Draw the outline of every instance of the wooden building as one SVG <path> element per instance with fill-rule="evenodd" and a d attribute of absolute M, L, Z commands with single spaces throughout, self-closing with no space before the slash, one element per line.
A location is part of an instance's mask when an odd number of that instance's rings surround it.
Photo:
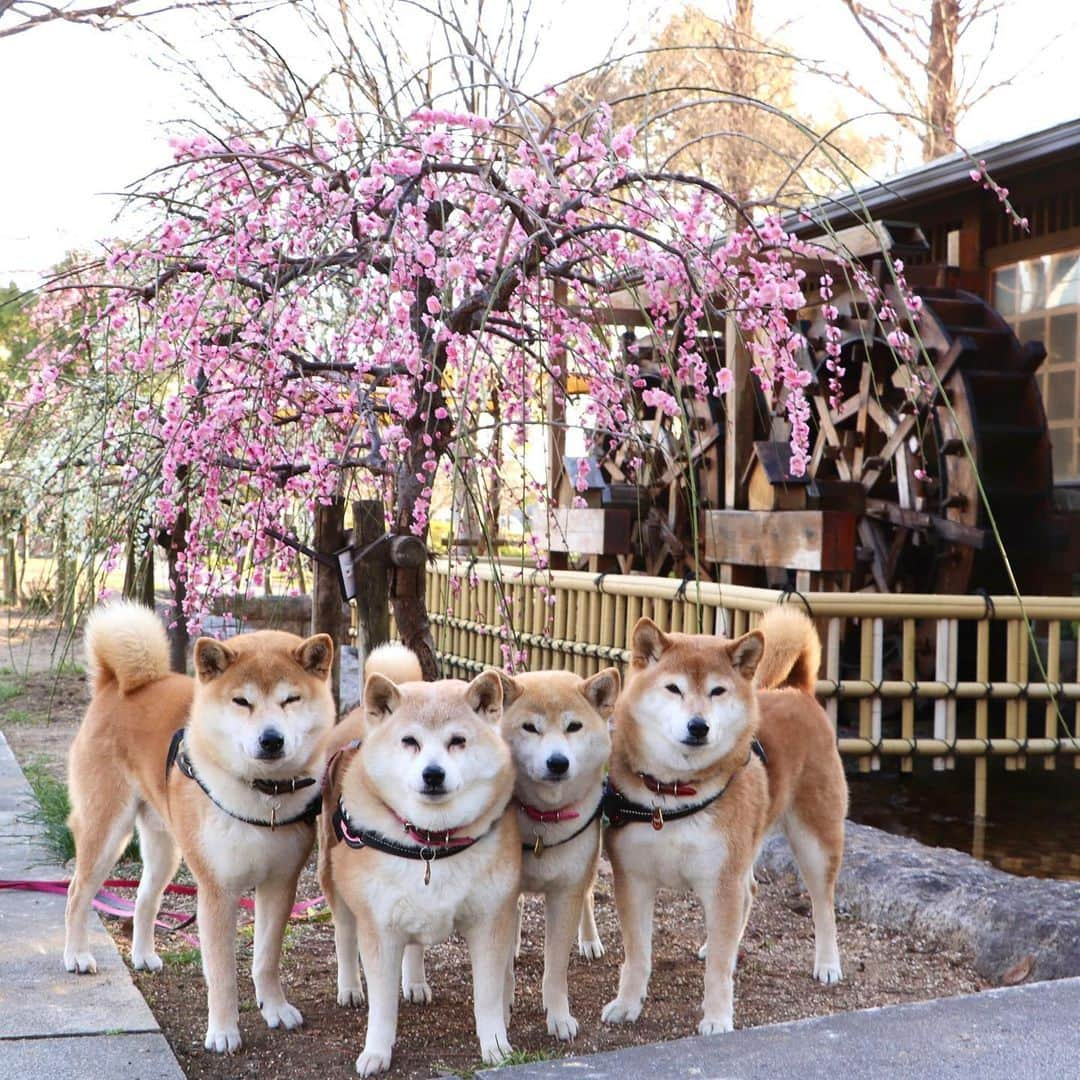
<path fill-rule="evenodd" d="M 980 295 L 1004 317 L 1022 342 L 1042 341 L 1048 353 L 1037 374 L 1051 436 L 1056 503 L 1060 508 L 1080 509 L 1080 201 L 1080 123 L 1080 119 L 974 151 L 973 156 L 1007 192 L 1018 214 L 1029 221 L 1030 232 L 1016 228 L 993 194 L 971 180 L 972 158 L 958 152 L 858 192 L 858 198 L 816 208 L 834 230 L 855 224 L 860 217 L 909 221 L 920 226 L 930 245 L 929 253 L 907 260 L 955 268 L 950 284 Z M 796 230 L 809 237 L 819 231 L 811 227 Z"/>

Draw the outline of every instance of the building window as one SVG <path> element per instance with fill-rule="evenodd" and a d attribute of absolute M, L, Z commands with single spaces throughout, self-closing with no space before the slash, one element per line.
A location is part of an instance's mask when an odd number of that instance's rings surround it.
<path fill-rule="evenodd" d="M 1056 483 L 1080 483 L 1080 253 L 1080 249 L 1023 261 L 997 270 L 994 275 L 994 305 L 1022 341 L 1041 340 L 1047 349 L 1047 357 L 1038 373 L 1053 449 L 1054 477 Z"/>

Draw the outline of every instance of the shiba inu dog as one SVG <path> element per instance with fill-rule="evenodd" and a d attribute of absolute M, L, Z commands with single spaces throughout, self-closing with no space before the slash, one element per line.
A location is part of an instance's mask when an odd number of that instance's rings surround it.
<path fill-rule="evenodd" d="M 320 881 L 334 914 L 339 1003 L 354 1004 L 361 999 L 359 956 L 367 982 L 368 1022 L 364 1048 L 355 1065 L 359 1075 L 370 1076 L 389 1068 L 397 1027 L 399 970 L 409 949 L 403 986 L 406 996 L 422 1001 L 431 997 L 422 974 L 422 947 L 444 940 L 456 929 L 466 938 L 472 962 L 476 1027 L 484 1062 L 497 1062 L 511 1051 L 507 1035 L 515 914 L 521 863 L 521 842 L 514 814 L 506 813 L 515 778 L 509 751 L 498 731 L 504 695 L 498 673 L 484 672 L 468 683 L 456 680 L 397 683 L 379 671 L 379 654 L 372 654 L 361 706 L 331 741 L 345 747 L 332 758 L 327 777 L 327 811 L 320 825 Z M 400 671 L 393 656 L 386 654 L 387 667 Z"/>
<path fill-rule="evenodd" d="M 527 673 L 511 677 L 502 674 L 504 699 L 502 733 L 511 750 L 516 772 L 514 796 L 523 849 L 521 890 L 545 896 L 545 960 L 542 993 L 549 1033 L 564 1041 L 575 1038 L 579 1026 L 569 1010 L 567 971 L 575 927 L 581 954 L 592 959 L 604 955 L 593 915 L 592 892 L 600 852 L 601 800 L 605 767 L 610 753 L 608 723 L 621 687 L 618 669 L 608 668 L 586 680 L 568 672 Z"/>
<path fill-rule="evenodd" d="M 279 976 L 281 946 L 301 870 L 313 847 L 323 771 L 322 743 L 336 716 L 328 681 L 334 646 L 326 634 L 304 640 L 286 632 L 260 631 L 221 642 L 201 637 L 194 645 L 195 678 L 170 673 L 165 628 L 151 610 L 125 602 L 95 610 L 85 631 L 94 695 L 69 753 L 69 778 L 77 863 L 67 902 L 64 962 L 69 971 L 94 972 L 97 966 L 87 947 L 87 918 L 93 898 L 137 825 L 143 869 L 135 907 L 131 958 L 134 968 L 156 971 L 163 965 L 154 948 L 154 923 L 165 885 L 172 879 L 182 855 L 198 883 L 198 927 L 208 994 L 207 1050 L 233 1052 L 240 1046 L 235 945 L 238 896 L 254 888 L 256 912 L 253 976 L 259 1009 L 270 1027 L 294 1028 L 302 1023 L 301 1013 L 286 1000 Z"/>
<path fill-rule="evenodd" d="M 614 871 L 614 889 L 625 952 L 617 997 L 603 1008 L 602 1019 L 608 1023 L 634 1022 L 640 1014 L 651 970 L 652 915 L 656 890 L 661 886 L 694 890 L 704 905 L 707 939 L 702 1035 L 730 1031 L 733 1025 L 733 974 L 738 947 L 756 888 L 752 866 L 766 829 L 778 822 L 790 842 L 812 900 L 816 943 L 814 977 L 827 984 L 841 979 L 833 900 L 842 854 L 847 787 L 831 724 L 813 696 L 821 648 L 811 620 L 793 608 L 776 608 L 766 614 L 761 627 L 733 641 L 702 635 L 664 634 L 650 619 L 639 620 L 632 633 L 632 672 L 617 709 L 605 810 L 610 823 L 604 843 Z"/>

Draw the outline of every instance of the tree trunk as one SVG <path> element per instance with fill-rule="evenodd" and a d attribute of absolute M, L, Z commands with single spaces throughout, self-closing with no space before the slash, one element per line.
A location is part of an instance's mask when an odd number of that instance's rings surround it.
<path fill-rule="evenodd" d="M 357 644 L 362 683 L 364 664 L 371 651 L 390 639 L 387 562 L 376 552 L 375 556 L 354 562 L 358 624 Z M 381 500 L 360 500 L 353 503 L 355 530 L 354 543 L 359 552 L 385 534 L 384 506 Z"/>
<path fill-rule="evenodd" d="M 927 70 L 927 114 L 928 128 L 923 138 L 923 158 L 927 162 L 955 150 L 956 122 L 955 56 L 959 32 L 960 12 L 960 0 L 932 0 L 931 24 Z"/>
<path fill-rule="evenodd" d="M 18 601 L 18 581 L 16 543 L 14 537 L 10 534 L 5 537 L 5 554 L 3 583 L 4 603 L 14 606 Z"/>
<path fill-rule="evenodd" d="M 185 508 L 179 515 L 171 533 L 164 533 L 162 539 L 166 550 L 171 597 L 170 624 L 168 632 L 170 648 L 170 667 L 174 672 L 187 673 L 187 659 L 190 637 L 184 606 L 186 598 L 186 586 L 178 571 L 178 556 L 186 547 L 186 535 L 189 523 L 189 518 Z"/>
<path fill-rule="evenodd" d="M 340 705 L 340 653 L 344 635 L 343 605 L 337 567 L 315 560 L 313 574 L 312 633 L 327 633 L 333 639 L 334 657 L 331 675 L 331 687 L 336 705 Z M 336 497 L 329 505 L 319 505 L 316 514 L 314 549 L 321 554 L 331 555 L 345 547 L 346 539 L 344 531 L 345 501 Z"/>

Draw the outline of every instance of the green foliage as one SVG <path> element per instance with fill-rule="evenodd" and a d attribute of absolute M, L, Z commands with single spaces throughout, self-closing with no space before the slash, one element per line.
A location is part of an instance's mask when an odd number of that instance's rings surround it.
<path fill-rule="evenodd" d="M 6 681 L 0 682 L 0 704 L 5 703 L 19 696 L 23 693 L 23 686 L 19 684 Z"/>

